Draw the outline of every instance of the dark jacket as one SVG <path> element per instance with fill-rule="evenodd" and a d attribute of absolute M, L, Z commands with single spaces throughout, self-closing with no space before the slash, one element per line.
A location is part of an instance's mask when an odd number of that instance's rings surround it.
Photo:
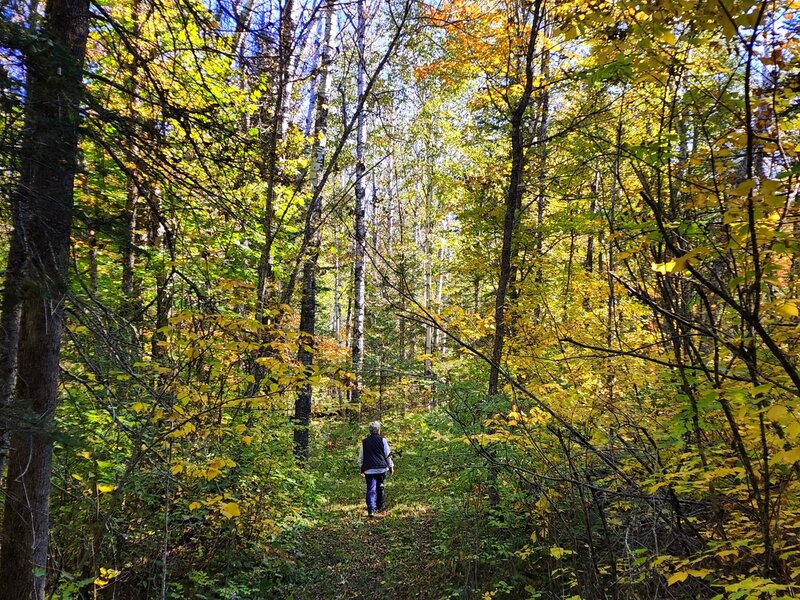
<path fill-rule="evenodd" d="M 361 473 L 371 469 L 389 469 L 392 465 L 388 457 L 385 453 L 384 438 L 378 434 L 371 434 L 362 441 L 363 459 L 361 466 Z"/>

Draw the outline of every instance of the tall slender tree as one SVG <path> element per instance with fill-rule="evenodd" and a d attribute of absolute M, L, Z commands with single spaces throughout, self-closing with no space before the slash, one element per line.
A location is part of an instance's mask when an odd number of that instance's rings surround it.
<path fill-rule="evenodd" d="M 305 369 L 307 377 L 311 378 L 315 344 L 315 325 L 317 310 L 317 274 L 321 235 L 322 207 L 322 175 L 326 165 L 328 121 L 331 82 L 332 78 L 330 64 L 333 58 L 332 37 L 334 7 L 333 0 L 325 0 L 324 13 L 324 33 L 321 65 L 316 96 L 316 110 L 311 161 L 311 172 L 312 190 L 305 223 L 305 236 L 307 247 L 303 264 L 301 299 L 300 332 L 302 337 L 299 358 Z M 307 382 L 300 388 L 295 404 L 295 429 L 294 434 L 295 454 L 302 463 L 308 459 L 309 429 L 313 391 L 311 382 Z"/>
<path fill-rule="evenodd" d="M 277 233 L 275 207 L 280 165 L 279 160 L 280 143 L 284 139 L 288 125 L 288 107 L 292 86 L 292 70 L 295 47 L 294 0 L 286 0 L 278 3 L 278 37 L 276 45 L 275 70 L 271 73 L 274 86 L 271 103 L 266 97 L 263 103 L 262 118 L 265 124 L 262 128 L 262 142 L 264 146 L 264 156 L 262 174 L 266 187 L 263 227 L 264 242 L 262 246 L 258 272 L 257 299 L 258 319 L 263 322 L 267 319 L 267 305 L 274 296 L 275 289 L 274 256 L 274 244 Z M 261 75 L 266 74 L 267 52 L 266 42 L 262 40 L 261 56 L 259 60 Z"/>
<path fill-rule="evenodd" d="M 519 214 L 524 189 L 523 176 L 526 167 L 525 152 L 525 131 L 526 117 L 531 101 L 534 88 L 534 73 L 537 42 L 542 25 L 544 0 L 536 0 L 530 8 L 522 10 L 531 12 L 524 22 L 530 21 L 525 52 L 522 62 L 522 93 L 513 105 L 510 121 L 510 153 L 511 167 L 505 200 L 502 243 L 497 291 L 495 296 L 494 331 L 488 389 L 489 396 L 497 394 L 499 389 L 499 375 L 503 357 L 507 327 L 507 303 L 509 287 L 512 283 L 512 259 L 514 252 L 515 241 L 514 237 L 519 223 Z"/>
<path fill-rule="evenodd" d="M 366 119 L 365 112 L 362 108 L 357 117 L 356 142 L 355 206 L 354 241 L 352 357 L 353 369 L 356 376 L 355 384 L 351 393 L 351 403 L 360 404 L 363 382 L 365 309 L 366 291 L 365 259 L 366 255 L 366 198 L 365 179 Z M 357 91 L 360 105 L 364 105 L 366 101 L 365 95 L 365 81 L 366 59 L 365 51 L 366 25 L 366 11 L 365 0 L 357 0 L 357 26 L 356 37 L 357 59 Z"/>
<path fill-rule="evenodd" d="M 12 431 L 0 556 L 0 598 L 10 600 L 44 599 L 48 551 L 50 478 L 53 452 L 52 427 L 57 400 L 61 338 L 68 270 L 83 69 L 88 32 L 88 0 L 48 0 L 40 34 L 43 43 L 34 43 L 26 49 L 27 82 L 26 89 L 25 143 L 21 151 L 21 178 L 13 199 L 27 264 L 23 278 L 19 357 L 15 404 L 21 420 Z"/>

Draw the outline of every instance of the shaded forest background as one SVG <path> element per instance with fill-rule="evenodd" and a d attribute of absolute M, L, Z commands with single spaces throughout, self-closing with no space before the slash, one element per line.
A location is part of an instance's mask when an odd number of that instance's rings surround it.
<path fill-rule="evenodd" d="M 3 286 L 0 320 L 0 468 L 4 501 L 0 553 L 0 598 L 278 598 L 298 575 L 297 541 L 346 472 L 331 456 L 355 456 L 356 428 L 374 417 L 405 424 L 403 443 L 430 451 L 430 494 L 447 493 L 455 508 L 439 516 L 443 541 L 435 548 L 457 582 L 441 594 L 466 598 L 791 598 L 800 586 L 800 294 L 800 217 L 797 206 L 800 140 L 799 4 L 794 0 L 521 0 L 421 2 L 417 0 L 47 0 L 0 0 L 0 130 Z"/>

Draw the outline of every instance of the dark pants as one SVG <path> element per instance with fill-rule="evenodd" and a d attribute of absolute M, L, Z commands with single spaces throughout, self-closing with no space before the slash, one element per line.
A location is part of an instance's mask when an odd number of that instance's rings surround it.
<path fill-rule="evenodd" d="M 378 474 L 365 474 L 366 484 L 366 502 L 368 511 L 372 512 L 383 508 L 384 504 L 384 488 L 385 472 Z"/>

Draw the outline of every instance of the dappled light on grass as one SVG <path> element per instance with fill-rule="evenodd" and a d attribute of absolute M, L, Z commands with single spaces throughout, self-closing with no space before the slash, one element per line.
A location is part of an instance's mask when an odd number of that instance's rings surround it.
<path fill-rule="evenodd" d="M 435 517 L 428 507 L 401 503 L 372 518 L 368 518 L 362 506 L 349 504 L 329 506 L 325 518 L 303 533 L 303 555 L 298 561 L 303 576 L 290 587 L 297 598 L 361 598 L 374 597 L 374 590 L 380 589 L 386 598 L 441 598 L 443 591 L 441 586 L 445 581 L 442 577 L 444 562 L 436 550 L 434 533 Z"/>
<path fill-rule="evenodd" d="M 376 516 L 402 518 L 409 517 L 413 517 L 427 514 L 431 512 L 431 507 L 423 504 L 415 504 L 402 502 L 396 503 L 388 502 L 386 510 Z M 359 503 L 343 504 L 334 504 L 326 507 L 326 512 L 331 514 L 340 516 L 342 518 L 366 516 L 364 502 Z"/>

